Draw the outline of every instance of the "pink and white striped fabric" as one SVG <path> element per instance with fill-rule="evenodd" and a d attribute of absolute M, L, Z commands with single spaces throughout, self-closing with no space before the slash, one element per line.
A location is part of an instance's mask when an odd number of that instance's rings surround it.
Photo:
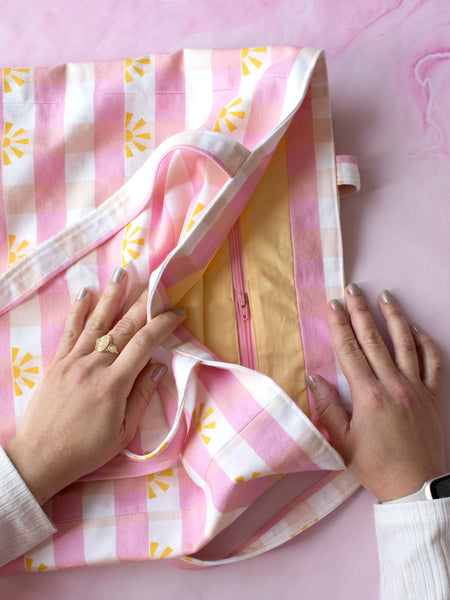
<path fill-rule="evenodd" d="M 347 396 L 346 384 L 335 361 L 325 315 L 326 300 L 343 294 L 343 270 L 339 220 L 338 185 L 345 194 L 360 188 L 355 158 L 334 156 L 325 61 L 322 51 L 289 47 L 266 47 L 237 50 L 192 50 L 107 62 L 65 65 L 51 69 L 3 69 L 1 129 L 3 133 L 0 199 L 0 360 L 0 440 L 4 445 L 15 434 L 32 393 L 52 361 L 71 301 L 82 285 L 100 294 L 118 263 L 128 270 L 130 293 L 137 284 L 149 283 L 148 318 L 180 303 L 188 308 L 188 318 L 154 357 L 171 366 L 128 449 L 105 466 L 59 493 L 45 508 L 58 529 L 57 535 L 6 567 L 10 571 L 54 569 L 100 563 L 168 558 L 184 568 L 199 568 L 247 558 L 276 547 L 327 515 L 358 487 L 323 434 L 305 385 L 305 372 L 321 372 Z M 210 540 L 231 530 L 236 520 L 242 538 L 213 546 Z M 271 496 L 271 512 L 246 519 L 257 499 L 261 505 Z"/>

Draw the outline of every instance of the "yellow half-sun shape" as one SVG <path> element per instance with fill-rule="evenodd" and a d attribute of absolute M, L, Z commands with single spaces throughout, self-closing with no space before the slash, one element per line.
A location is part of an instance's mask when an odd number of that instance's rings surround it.
<path fill-rule="evenodd" d="M 192 228 L 195 224 L 197 215 L 201 212 L 202 212 L 205 207 L 201 202 L 197 202 L 189 220 L 186 226 L 184 234 L 186 235 Z"/>
<path fill-rule="evenodd" d="M 235 482 L 244 482 L 245 480 L 243 475 L 241 475 L 235 478 Z M 259 472 L 253 472 L 252 475 L 251 479 L 256 479 L 260 477 L 261 473 Z"/>
<path fill-rule="evenodd" d="M 127 58 L 125 61 L 125 81 L 128 83 L 133 81 L 133 74 L 137 74 L 142 78 L 146 73 L 145 65 L 151 64 L 151 58 Z"/>
<path fill-rule="evenodd" d="M 173 469 L 168 469 L 154 474 L 147 475 L 148 498 L 151 499 L 157 497 L 157 489 L 155 485 L 161 490 L 165 493 L 171 486 L 166 482 L 160 480 L 169 477 L 173 477 Z"/>
<path fill-rule="evenodd" d="M 125 124 L 126 130 L 125 134 L 126 146 L 126 157 L 129 158 L 134 156 L 131 146 L 132 143 L 140 152 L 144 152 L 147 148 L 147 146 L 141 142 L 144 140 L 151 140 L 151 133 L 143 131 L 142 128 L 146 125 L 146 121 L 142 118 L 138 120 L 136 124 L 131 128 L 134 116 L 134 113 L 127 112 Z"/>
<path fill-rule="evenodd" d="M 23 74 L 31 72 L 29 68 L 3 68 L 3 85 L 4 93 L 9 93 L 13 91 L 13 85 L 15 84 L 20 87 L 25 83 L 25 79 L 21 78 L 24 76 Z"/>
<path fill-rule="evenodd" d="M 30 353 L 26 353 L 19 361 L 19 355 L 20 349 L 13 346 L 11 353 L 13 369 L 14 387 L 15 395 L 20 396 L 24 394 L 22 388 L 24 383 L 30 390 L 36 385 L 36 381 L 30 380 L 30 376 L 35 377 L 39 372 L 39 366 L 29 366 L 28 363 L 34 358 Z"/>
<path fill-rule="evenodd" d="M 253 472 L 251 478 L 252 479 L 256 479 L 260 477 L 261 476 L 261 472 Z M 235 482 L 243 482 L 248 480 L 245 480 L 243 475 L 241 475 L 235 478 Z M 280 477 L 278 478 L 284 477 L 284 474 L 280 473 L 281 474 L 276 473 L 272 473 L 274 474 L 269 474 L 274 477 Z"/>
<path fill-rule="evenodd" d="M 241 51 L 241 64 L 242 72 L 243 76 L 249 76 L 252 70 L 258 69 L 262 66 L 263 62 L 259 58 L 263 58 L 262 54 L 266 54 L 267 50 L 267 47 L 261 47 L 259 48 L 243 48 Z"/>
<path fill-rule="evenodd" d="M 158 542 L 150 542 L 150 555 L 151 559 L 157 559 L 156 555 L 159 544 Z M 164 559 L 168 556 L 173 552 L 172 548 L 167 546 L 161 553 L 159 557 L 159 559 Z"/>
<path fill-rule="evenodd" d="M 193 562 L 193 558 L 189 556 L 185 556 L 184 559 L 185 560 L 188 562 L 192 563 Z M 203 564 L 206 562 L 204 560 L 200 560 L 200 563 Z M 198 558 L 197 560 L 199 560 Z"/>
<path fill-rule="evenodd" d="M 31 572 L 32 571 L 33 559 L 28 557 L 26 557 L 25 560 L 25 566 L 27 570 L 27 571 Z M 41 572 L 47 569 L 47 567 L 45 564 L 41 563 L 40 563 L 37 569 L 38 572 Z"/>
<path fill-rule="evenodd" d="M 16 236 L 9 234 L 8 237 L 8 247 L 9 251 L 8 256 L 8 269 L 25 257 L 27 253 L 29 244 L 25 239 L 20 242 L 16 241 Z"/>
<path fill-rule="evenodd" d="M 24 154 L 24 151 L 20 149 L 17 145 L 29 145 L 29 138 L 23 137 L 26 132 L 22 127 L 13 132 L 13 123 L 9 122 L 5 122 L 2 148 L 3 164 L 7 165 L 11 164 L 11 151 L 17 158 L 21 158 Z"/>
<path fill-rule="evenodd" d="M 213 407 L 209 407 L 207 411 L 203 415 L 205 404 L 201 403 L 199 407 L 198 416 L 197 415 L 197 409 L 194 409 L 192 416 L 195 426 L 203 441 L 206 445 L 210 443 L 211 438 L 203 433 L 205 429 L 211 430 L 216 428 L 216 421 L 208 421 L 214 411 Z"/>
<path fill-rule="evenodd" d="M 129 223 L 125 230 L 124 237 L 122 243 L 122 252 L 121 256 L 122 260 L 122 267 L 124 268 L 128 265 L 127 258 L 131 257 L 133 260 L 137 259 L 140 255 L 138 248 L 143 246 L 145 242 L 144 238 L 138 237 L 134 237 L 141 231 L 141 227 L 137 225 L 133 229 L 133 224 Z M 132 247 L 134 244 L 135 248 Z"/>
<path fill-rule="evenodd" d="M 239 123 L 238 119 L 243 120 L 245 116 L 245 111 L 240 110 L 236 110 L 236 107 L 243 103 L 243 99 L 239 97 L 240 98 L 227 102 L 221 110 L 215 122 L 214 127 L 214 132 L 222 132 L 222 128 L 227 127 L 229 132 L 231 132 L 237 129 L 236 123 Z"/>

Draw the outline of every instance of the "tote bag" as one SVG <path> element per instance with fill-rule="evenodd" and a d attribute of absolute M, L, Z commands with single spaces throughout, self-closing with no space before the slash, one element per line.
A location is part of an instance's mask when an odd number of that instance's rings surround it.
<path fill-rule="evenodd" d="M 0 240 L 0 342 L 1 362 L 0 439 L 4 445 L 15 435 L 31 395 L 52 361 L 72 299 L 83 285 L 99 296 L 117 264 L 127 269 L 130 294 L 138 284 L 149 285 L 148 318 L 179 304 L 187 307 L 188 317 L 153 357 L 170 366 L 130 446 L 108 464 L 57 494 L 44 508 L 58 529 L 57 534 L 6 567 L 10 571 L 30 571 L 132 560 L 167 559 L 184 568 L 199 568 L 244 559 L 278 546 L 317 522 L 345 500 L 358 487 L 322 430 L 304 380 L 306 372 L 319 372 L 349 396 L 335 359 L 325 315 L 326 300 L 343 295 L 343 274 L 338 189 L 347 194 L 360 188 L 356 160 L 350 156 L 335 157 L 324 52 L 290 47 L 263 47 L 238 50 L 190 50 L 115 61 L 65 65 L 50 69 L 4 68 L 1 117 L 2 145 Z"/>

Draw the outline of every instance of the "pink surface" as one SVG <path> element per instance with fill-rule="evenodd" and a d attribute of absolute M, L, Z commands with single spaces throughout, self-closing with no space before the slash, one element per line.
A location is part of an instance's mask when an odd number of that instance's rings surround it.
<path fill-rule="evenodd" d="M 262 0 L 228 4 L 214 0 L 166 0 L 88 1 L 3 0 L 0 9 L 0 67 L 55 65 L 62 62 L 122 58 L 186 47 L 244 47 L 268 44 L 287 44 L 325 48 L 327 53 L 337 152 L 358 155 L 362 180 L 362 193 L 342 201 L 342 219 L 347 281 L 357 281 L 375 304 L 375 295 L 385 286 L 397 295 L 409 317 L 418 322 L 434 336 L 442 351 L 445 367 L 443 390 L 449 389 L 450 327 L 447 311 L 450 283 L 448 268 L 450 220 L 448 170 L 450 147 L 449 102 L 450 60 L 449 46 L 450 6 L 440 0 L 417 1 L 385 0 L 363 3 L 363 10 L 351 0 L 318 3 L 311 0 Z M 373 496 L 361 491 L 332 515 L 285 546 L 254 560 L 201 572 L 184 572 L 160 562 L 111 566 L 51 573 L 3 577 L 0 581 L 1 598 L 91 598 L 112 600 L 134 594 L 134 598 L 224 598 L 269 599 L 319 598 L 376 600 L 378 592 L 378 568 L 372 516 Z M 450 431 L 450 408 L 446 407 L 446 432 Z"/>

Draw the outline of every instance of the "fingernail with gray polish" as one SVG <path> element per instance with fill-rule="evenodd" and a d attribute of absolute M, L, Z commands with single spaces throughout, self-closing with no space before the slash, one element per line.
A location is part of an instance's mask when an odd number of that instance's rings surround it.
<path fill-rule="evenodd" d="M 80 300 L 84 299 L 87 293 L 87 288 L 83 287 L 84 288 L 81 288 L 76 298 L 76 300 Z"/>
<path fill-rule="evenodd" d="M 333 311 L 338 312 L 342 310 L 342 307 L 340 303 L 337 299 L 333 299 L 330 303 L 330 305 Z"/>
<path fill-rule="evenodd" d="M 358 296 L 362 295 L 361 289 L 359 288 L 357 284 L 353 283 L 352 283 L 347 286 L 347 290 L 351 296 Z"/>
<path fill-rule="evenodd" d="M 125 270 L 120 267 L 117 267 L 114 271 L 111 277 L 111 279 L 110 281 L 114 283 L 119 283 L 122 279 L 124 275 L 125 271 Z"/>
<path fill-rule="evenodd" d="M 167 372 L 168 369 L 166 365 L 157 365 L 155 369 L 153 371 L 150 376 L 153 382 L 158 383 L 159 383 Z"/>
<path fill-rule="evenodd" d="M 184 316 L 186 313 L 186 309 L 183 307 L 178 307 L 174 309 L 175 314 L 176 314 L 180 316 Z"/>
<path fill-rule="evenodd" d="M 381 294 L 381 298 L 384 303 L 391 303 L 395 302 L 395 298 L 394 297 L 387 289 L 383 290 Z"/>

